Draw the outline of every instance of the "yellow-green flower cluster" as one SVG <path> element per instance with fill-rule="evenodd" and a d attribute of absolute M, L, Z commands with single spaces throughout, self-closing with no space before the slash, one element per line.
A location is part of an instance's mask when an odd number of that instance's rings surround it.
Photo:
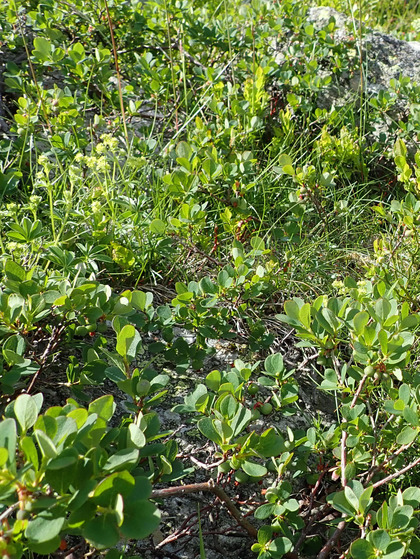
<path fill-rule="evenodd" d="M 94 200 L 91 205 L 92 213 L 97 215 L 102 213 L 102 203 L 97 200 Z"/>
<path fill-rule="evenodd" d="M 75 162 L 80 165 L 84 165 L 89 169 L 98 173 L 105 173 L 110 170 L 110 165 L 108 161 L 107 156 L 109 153 L 114 154 L 118 151 L 118 140 L 109 134 L 103 134 L 101 137 L 101 142 L 94 147 L 90 155 L 83 155 L 79 152 L 75 158 Z"/>
<path fill-rule="evenodd" d="M 51 162 L 48 158 L 48 157 L 43 154 L 41 154 L 38 158 L 37 162 L 40 168 L 37 172 L 35 176 L 38 181 L 45 181 L 49 179 L 50 171 L 52 170 L 53 166 Z"/>
<path fill-rule="evenodd" d="M 104 173 L 110 169 L 110 166 L 105 156 L 98 156 L 95 155 L 91 156 L 84 156 L 84 163 L 88 168 L 100 173 Z"/>
<path fill-rule="evenodd" d="M 347 289 L 344 285 L 344 282 L 341 280 L 335 280 L 332 282 L 332 286 L 340 295 L 344 295 L 346 294 L 348 290 Z"/>
<path fill-rule="evenodd" d="M 104 134 L 100 136 L 101 142 L 96 146 L 95 151 L 99 154 L 103 154 L 107 152 L 115 153 L 118 149 L 118 140 L 110 134 Z"/>

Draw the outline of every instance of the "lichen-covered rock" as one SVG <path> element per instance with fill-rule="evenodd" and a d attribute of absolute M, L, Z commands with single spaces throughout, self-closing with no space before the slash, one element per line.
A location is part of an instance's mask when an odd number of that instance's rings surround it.
<path fill-rule="evenodd" d="M 390 149 L 399 135 L 404 139 L 410 152 L 415 153 L 419 147 L 418 133 L 420 118 L 420 42 L 412 41 L 404 41 L 388 34 L 363 28 L 360 34 L 359 23 L 329 7 L 313 7 L 308 10 L 306 21 L 316 29 L 313 36 L 314 46 L 320 38 L 324 46 L 323 54 L 317 65 L 314 80 L 327 78 L 321 88 L 310 86 L 305 94 L 299 82 L 298 94 L 312 96 L 311 102 L 320 109 L 330 110 L 348 107 L 357 112 L 362 102 L 365 133 L 365 140 L 369 143 L 380 142 L 386 151 Z M 300 49 L 293 47 L 294 37 L 283 42 L 279 41 L 275 46 L 277 63 L 281 66 L 293 65 L 293 57 L 306 56 L 311 52 L 307 47 L 307 41 L 300 44 Z M 325 32 L 333 37 L 333 43 L 325 43 Z M 336 55 L 341 61 L 341 68 L 335 67 Z M 284 81 L 274 85 L 281 91 L 284 87 Z M 330 25 L 333 17 L 336 27 L 332 30 Z M 328 44 L 332 45 L 328 55 Z"/>
<path fill-rule="evenodd" d="M 362 34 L 361 44 L 356 40 L 355 46 L 358 51 L 361 49 L 363 63 L 364 89 L 371 94 L 377 93 L 382 89 L 388 89 L 391 79 L 398 80 L 400 76 L 408 77 L 413 81 L 420 83 L 420 42 L 414 41 L 404 41 L 387 34 L 376 31 L 369 31 Z M 325 7 L 313 7 L 308 12 L 308 20 L 318 29 L 325 27 L 333 16 L 337 27 L 334 36 L 336 41 L 341 42 L 347 38 L 352 31 L 357 38 L 359 32 L 357 22 L 353 23 L 351 19 L 331 8 Z M 361 83 L 360 73 L 354 75 L 349 81 L 350 86 L 353 91 L 358 91 Z"/>
<path fill-rule="evenodd" d="M 379 92 L 380 89 L 388 88 L 391 79 L 397 79 L 401 76 L 408 77 L 413 81 L 420 83 L 420 42 L 406 42 L 389 35 L 377 32 L 367 34 L 362 43 L 362 53 L 364 50 L 364 69 L 367 79 L 367 88 L 372 92 Z"/>

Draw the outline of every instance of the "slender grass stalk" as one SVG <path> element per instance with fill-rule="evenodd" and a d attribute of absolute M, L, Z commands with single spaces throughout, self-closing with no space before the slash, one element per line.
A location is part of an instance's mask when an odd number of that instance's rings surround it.
<path fill-rule="evenodd" d="M 148 139 L 150 140 L 152 138 L 156 125 L 158 109 L 158 98 L 156 95 L 155 100 L 155 104 L 154 109 L 152 126 L 150 128 L 149 135 Z"/>
<path fill-rule="evenodd" d="M 203 111 L 204 107 L 207 106 L 211 99 L 211 97 L 206 99 L 206 94 L 212 89 L 212 84 L 209 84 L 206 88 L 199 101 L 195 105 L 189 117 L 185 119 L 185 121 L 181 127 L 177 129 L 170 140 L 166 144 L 163 149 L 164 152 L 174 140 L 175 141 L 179 136 L 188 126 L 192 121 L 199 113 Z M 236 55 L 233 59 L 229 60 L 226 64 L 220 71 L 213 81 L 217 81 L 224 73 L 234 61 L 236 59 Z"/>
<path fill-rule="evenodd" d="M 358 133 L 359 145 L 360 170 L 363 180 L 364 178 L 364 167 L 363 146 L 363 142 L 365 131 L 367 104 L 367 99 L 365 94 L 366 82 L 363 58 L 363 11 L 362 0 L 358 0 L 357 8 L 358 12 L 358 20 L 356 24 L 354 13 L 354 7 L 350 6 L 350 1 L 348 0 L 348 4 L 352 19 L 354 33 L 358 39 L 357 43 L 359 62 L 359 73 L 360 77 L 359 96 L 359 135 Z"/>
<path fill-rule="evenodd" d="M 36 88 L 39 101 L 49 132 L 52 134 L 52 129 L 44 101 L 44 97 L 40 87 L 37 80 L 34 68 L 30 55 L 29 50 L 25 36 L 20 21 L 19 15 L 16 10 L 16 19 L 18 23 L 19 28 L 19 32 L 23 43 L 32 79 Z"/>
<path fill-rule="evenodd" d="M 184 97 L 184 101 L 186 114 L 188 117 L 188 95 L 186 75 L 186 58 L 183 46 L 184 28 L 182 23 L 181 25 L 180 51 L 182 68 L 183 77 Z"/>
<path fill-rule="evenodd" d="M 54 200 L 53 189 L 51 183 L 49 183 L 47 187 L 47 191 L 49 204 L 49 214 L 51 225 L 51 229 L 54 243 L 58 242 L 57 241 L 57 238 L 55 222 L 54 211 Z"/>
<path fill-rule="evenodd" d="M 206 559 L 206 555 L 205 551 L 203 535 L 202 530 L 201 520 L 200 509 L 200 505 L 201 504 L 197 503 L 197 513 L 198 521 L 199 539 L 200 555 L 200 559 Z"/>
<path fill-rule="evenodd" d="M 363 179 L 364 177 L 364 171 L 363 144 L 363 140 L 365 133 L 366 111 L 367 108 L 366 103 L 366 97 L 365 92 L 366 82 L 364 73 L 363 58 L 362 29 L 362 0 L 359 0 L 359 23 L 358 27 L 359 51 L 360 80 L 360 109 L 359 132 L 359 140 L 360 170 Z"/>
<path fill-rule="evenodd" d="M 172 86 L 173 98 L 175 109 L 175 128 L 177 132 L 179 127 L 178 114 L 177 97 L 174 64 L 173 57 L 173 53 L 171 41 L 171 36 L 170 17 L 167 2 L 167 0 L 165 0 L 164 4 L 166 17 L 167 32 L 167 36 L 169 53 L 171 72 L 171 80 Z"/>
<path fill-rule="evenodd" d="M 105 5 L 107 18 L 110 34 L 112 45 L 114 57 L 114 61 L 116 72 L 118 84 L 119 96 L 121 112 L 123 123 L 125 139 L 127 147 L 129 144 L 129 140 L 127 128 L 125 111 L 122 90 L 122 84 L 121 75 L 119 67 L 118 56 L 114 34 L 113 29 L 113 25 L 110 14 L 107 0 L 105 0 Z"/>
<path fill-rule="evenodd" d="M 223 0 L 224 9 L 225 17 L 225 23 L 227 32 L 228 46 L 229 58 L 231 61 L 233 57 L 232 53 L 232 49 L 230 33 L 230 29 L 228 12 L 227 7 L 227 0 Z M 232 80 L 234 85 L 236 82 L 235 77 L 235 73 L 233 67 L 232 68 Z"/>

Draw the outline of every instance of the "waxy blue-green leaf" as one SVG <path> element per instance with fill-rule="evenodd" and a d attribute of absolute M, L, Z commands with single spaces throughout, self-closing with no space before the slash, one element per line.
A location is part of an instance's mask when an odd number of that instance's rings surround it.
<path fill-rule="evenodd" d="M 17 433 L 15 420 L 11 418 L 7 418 L 0 422 L 0 448 L 5 448 L 8 453 L 8 462 L 9 467 L 15 464 L 15 460 L 17 437 Z"/>
<path fill-rule="evenodd" d="M 246 428 L 252 420 L 252 413 L 250 409 L 243 407 L 245 406 L 240 405 L 230 423 L 231 428 L 233 433 L 233 436 L 237 436 L 241 434 Z"/>
<path fill-rule="evenodd" d="M 229 393 L 223 393 L 217 400 L 215 406 L 217 410 L 221 413 L 224 418 L 229 420 L 233 418 L 237 411 L 239 405 L 233 396 Z"/>
<path fill-rule="evenodd" d="M 90 497 L 94 502 L 96 504 L 102 507 L 109 507 L 116 495 L 121 494 L 124 498 L 129 496 L 135 487 L 135 480 L 131 474 L 125 470 L 117 472 L 103 478 L 97 485 L 94 491 L 92 491 Z"/>
<path fill-rule="evenodd" d="M 355 511 L 359 510 L 359 500 L 358 498 L 353 491 L 349 486 L 345 486 L 344 489 L 344 494 L 347 501 L 353 508 Z"/>
<path fill-rule="evenodd" d="M 33 554 L 42 555 L 50 555 L 54 553 L 54 552 L 58 550 L 61 542 L 61 536 L 57 536 L 51 540 L 45 542 L 39 543 L 30 541 L 30 549 Z"/>
<path fill-rule="evenodd" d="M 205 383 L 206 381 L 206 386 L 211 390 L 215 392 L 217 392 L 220 386 L 222 377 L 221 373 L 217 370 L 213 370 L 206 376 Z"/>
<path fill-rule="evenodd" d="M 153 301 L 153 294 L 150 292 L 146 292 L 136 290 L 132 292 L 131 303 L 134 308 L 144 311 L 148 309 L 152 305 Z"/>
<path fill-rule="evenodd" d="M 280 353 L 276 353 L 268 356 L 264 361 L 264 365 L 265 373 L 271 376 L 276 377 L 282 373 L 284 369 L 284 364 L 282 355 Z"/>
<path fill-rule="evenodd" d="M 358 539 L 351 544 L 350 549 L 350 556 L 354 559 L 376 559 L 376 555 L 375 550 L 373 546 L 370 542 L 365 539 Z"/>
<path fill-rule="evenodd" d="M 312 322 L 311 313 L 311 305 L 308 303 L 306 303 L 300 308 L 299 313 L 299 319 L 302 324 L 307 330 L 311 330 L 311 320 Z"/>
<path fill-rule="evenodd" d="M 145 435 L 137 425 L 132 422 L 128 427 L 129 438 L 127 442 L 128 447 L 134 446 L 134 447 L 139 449 L 144 447 L 147 441 Z"/>
<path fill-rule="evenodd" d="M 78 453 L 76 449 L 72 448 L 67 448 L 56 457 L 49 461 L 46 468 L 48 470 L 57 470 L 66 469 L 70 466 L 77 463 L 78 457 Z"/>
<path fill-rule="evenodd" d="M 388 318 L 391 311 L 391 303 L 386 298 L 382 298 L 377 301 L 376 301 L 374 309 L 375 309 L 375 313 L 380 323 L 383 324 Z"/>
<path fill-rule="evenodd" d="M 403 416 L 406 421 L 411 425 L 414 427 L 418 427 L 420 424 L 419 420 L 419 416 L 417 407 L 416 405 L 416 410 L 410 407 L 406 406 L 403 411 Z"/>
<path fill-rule="evenodd" d="M 348 500 L 343 490 L 339 492 L 334 494 L 332 500 L 332 504 L 334 508 L 340 512 L 345 514 L 349 516 L 353 516 L 357 510 L 358 501 L 355 508 Z"/>
<path fill-rule="evenodd" d="M 388 533 L 384 530 L 375 530 L 367 534 L 367 539 L 372 545 L 376 549 L 380 551 L 385 551 L 391 541 L 391 538 Z"/>
<path fill-rule="evenodd" d="M 4 359 L 9 366 L 19 365 L 23 367 L 26 362 L 29 366 L 30 361 L 29 360 L 25 360 L 21 355 L 12 350 L 2 347 L 2 352 Z"/>
<path fill-rule="evenodd" d="M 44 415 L 40 415 L 37 420 L 35 424 L 33 429 L 43 431 L 49 438 L 54 439 L 57 432 L 57 425 L 56 416 L 59 414 L 52 413 L 55 409 L 50 407 Z"/>
<path fill-rule="evenodd" d="M 264 520 L 272 515 L 274 511 L 276 506 L 275 503 L 267 503 L 258 507 L 254 514 L 255 518 L 259 520 Z"/>
<path fill-rule="evenodd" d="M 363 333 L 364 329 L 367 324 L 369 320 L 369 314 L 365 311 L 360 311 L 354 316 L 353 321 L 353 326 L 355 331 L 357 335 L 361 335 Z"/>
<path fill-rule="evenodd" d="M 228 422 L 217 419 L 214 419 L 213 422 L 214 427 L 220 435 L 222 439 L 222 444 L 229 444 L 230 441 L 233 435 L 233 431 Z"/>
<path fill-rule="evenodd" d="M 264 546 L 271 540 L 272 540 L 273 531 L 271 527 L 272 526 L 262 526 L 258 531 L 257 537 L 259 544 L 263 545 Z"/>
<path fill-rule="evenodd" d="M 365 513 L 370 506 L 372 504 L 373 500 L 371 497 L 373 490 L 373 485 L 369 486 L 365 489 L 363 491 L 359 497 L 359 511 L 363 514 Z M 353 483 L 358 480 L 353 480 L 349 483 Z"/>
<path fill-rule="evenodd" d="M 25 535 L 31 543 L 42 543 L 50 541 L 59 535 L 64 524 L 65 520 L 65 511 L 56 507 L 49 510 L 42 511 L 32 520 L 30 520 L 25 530 Z"/>
<path fill-rule="evenodd" d="M 75 486 L 75 478 L 77 478 L 78 470 L 78 453 L 76 449 L 72 448 L 66 448 L 66 449 L 55 458 L 54 458 L 48 463 L 45 474 L 45 480 L 53 490 L 60 494 L 65 494 L 71 485 Z"/>
<path fill-rule="evenodd" d="M 141 338 L 139 332 L 135 329 L 133 325 L 129 324 L 124 326 L 121 331 L 117 334 L 117 338 L 116 351 L 125 359 L 130 362 L 134 360 L 137 354 L 141 347 Z"/>
<path fill-rule="evenodd" d="M 371 325 L 368 325 L 364 328 L 362 337 L 367 347 L 369 348 L 373 345 L 377 338 L 377 332 L 375 326 Z"/>
<path fill-rule="evenodd" d="M 204 417 L 198 421 L 197 426 L 200 431 L 205 437 L 219 445 L 223 442 L 222 438 L 222 434 L 216 429 L 212 419 L 208 417 Z"/>
<path fill-rule="evenodd" d="M 334 312 L 329 308 L 323 307 L 316 315 L 316 319 L 329 334 L 334 335 L 338 330 L 342 324 L 342 323 L 338 318 Z"/>
<path fill-rule="evenodd" d="M 363 485 L 360 481 L 356 480 L 352 480 L 352 481 L 348 483 L 348 485 L 352 490 L 359 500 L 362 496 L 365 490 Z"/>
<path fill-rule="evenodd" d="M 116 516 L 113 514 L 107 513 L 87 521 L 82 528 L 82 535 L 93 547 L 99 550 L 115 546 L 120 539 Z"/>
<path fill-rule="evenodd" d="M 300 322 L 300 308 L 303 306 L 304 302 L 300 299 L 292 299 L 294 300 L 289 300 L 284 303 L 284 307 L 286 315 L 290 318 L 298 322 Z"/>
<path fill-rule="evenodd" d="M 35 37 L 33 41 L 34 49 L 31 54 L 40 61 L 44 61 L 44 60 L 48 59 L 52 49 L 50 41 L 43 37 L 39 36 L 40 37 Z"/>
<path fill-rule="evenodd" d="M 402 445 L 404 445 L 409 444 L 415 440 L 418 435 L 419 431 L 418 429 L 413 428 L 409 426 L 407 426 L 403 428 L 403 429 L 398 435 L 396 439 L 397 444 Z"/>
<path fill-rule="evenodd" d="M 227 288 L 231 286 L 233 282 L 233 279 L 229 274 L 227 270 L 223 269 L 219 273 L 217 277 L 217 281 L 219 285 L 223 288 Z"/>
<path fill-rule="evenodd" d="M 154 234 L 161 235 L 165 234 L 166 226 L 165 222 L 160 219 L 155 218 L 150 224 L 149 227 L 150 231 Z"/>
<path fill-rule="evenodd" d="M 103 467 L 104 470 L 110 472 L 119 471 L 123 469 L 127 469 L 129 470 L 136 466 L 139 457 L 139 453 L 138 449 L 125 448 L 116 452 L 116 453 L 109 457 L 107 461 Z"/>
<path fill-rule="evenodd" d="M 247 460 L 242 463 L 242 466 L 241 466 L 245 473 L 252 477 L 261 477 L 266 475 L 267 473 L 267 468 L 264 466 L 260 464 Z"/>
<path fill-rule="evenodd" d="M 279 435 L 276 432 L 273 428 L 269 428 L 260 435 L 256 449 L 261 456 L 265 457 L 278 456 L 281 452 L 284 447 L 284 439 Z"/>
<path fill-rule="evenodd" d="M 281 538 L 276 538 L 269 544 L 268 549 L 270 552 L 272 557 L 276 558 L 277 557 L 281 557 L 287 553 L 292 550 L 293 544 L 289 539 L 285 537 L 279 537 Z"/>
<path fill-rule="evenodd" d="M 406 405 L 404 401 L 398 398 L 398 399 L 393 402 L 394 409 L 397 411 L 402 411 L 405 409 Z"/>
<path fill-rule="evenodd" d="M 180 141 L 177 145 L 175 149 L 177 156 L 180 157 L 184 158 L 188 160 L 190 159 L 193 153 L 193 151 L 191 147 L 188 143 L 184 141 Z"/>
<path fill-rule="evenodd" d="M 409 386 L 405 383 L 400 386 L 398 390 L 399 392 L 399 398 L 404 401 L 405 404 L 409 404 L 412 399 L 411 396 L 411 390 Z"/>
<path fill-rule="evenodd" d="M 219 290 L 218 289 L 217 285 L 208 277 L 204 277 L 204 278 L 200 280 L 199 284 L 201 291 L 202 289 L 203 294 L 208 294 L 213 295 L 217 294 Z"/>
<path fill-rule="evenodd" d="M 57 429 L 56 433 L 53 439 L 54 444 L 59 448 L 59 446 L 64 444 L 67 438 L 74 433 L 78 432 L 77 424 L 76 424 L 75 420 L 70 417 L 60 416 L 56 418 Z"/>
<path fill-rule="evenodd" d="M 390 524 L 390 528 L 396 530 L 402 530 L 407 527 L 413 517 L 414 511 L 413 507 L 409 505 L 404 505 L 402 506 L 397 506 L 393 511 L 392 518 Z"/>
<path fill-rule="evenodd" d="M 122 533 L 126 538 L 139 540 L 145 538 L 156 530 L 160 523 L 160 513 L 156 506 L 149 501 L 143 500 L 134 501 L 130 500 L 128 502 L 124 501 L 124 520 L 120 529 Z"/>
<path fill-rule="evenodd" d="M 384 554 L 381 557 L 381 559 L 399 559 L 404 555 L 406 554 L 406 549 L 404 545 L 401 541 L 397 541 L 393 540 L 386 549 Z"/>
<path fill-rule="evenodd" d="M 329 368 L 324 371 L 324 379 L 321 383 L 321 388 L 325 390 L 336 390 L 339 388 L 337 376 L 334 370 Z"/>
<path fill-rule="evenodd" d="M 409 487 L 404 490 L 402 494 L 404 504 L 408 504 L 412 506 L 415 510 L 419 508 L 420 500 L 420 487 Z"/>
<path fill-rule="evenodd" d="M 382 329 L 378 331 L 378 338 L 381 348 L 382 354 L 387 356 L 388 352 L 388 335 L 386 331 Z"/>
<path fill-rule="evenodd" d="M 41 451 L 43 457 L 52 459 L 56 457 L 58 453 L 56 448 L 53 442 L 47 434 L 39 429 L 35 429 L 34 433 Z"/>
<path fill-rule="evenodd" d="M 112 395 L 105 395 L 90 403 L 88 410 L 89 415 L 96 414 L 101 420 L 108 421 L 113 416 L 115 409 L 115 405 L 114 400 Z"/>
<path fill-rule="evenodd" d="M 67 416 L 68 417 L 72 418 L 76 423 L 77 428 L 78 430 L 83 426 L 86 421 L 88 417 L 88 411 L 84 408 L 80 408 L 73 410 L 68 413 Z"/>

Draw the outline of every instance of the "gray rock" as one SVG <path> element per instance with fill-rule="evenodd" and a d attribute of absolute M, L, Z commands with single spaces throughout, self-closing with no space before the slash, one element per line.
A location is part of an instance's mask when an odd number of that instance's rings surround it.
<path fill-rule="evenodd" d="M 358 54 L 361 47 L 363 62 L 363 69 L 366 81 L 364 85 L 368 93 L 377 93 L 382 89 L 389 89 L 390 79 L 397 79 L 401 76 L 407 77 L 416 82 L 420 82 L 420 41 L 403 41 L 391 35 L 376 31 L 369 31 L 362 37 L 361 46 L 356 39 L 355 47 Z M 348 39 L 350 35 L 358 36 L 358 30 L 357 23 L 333 9 L 328 7 L 313 7 L 308 10 L 308 21 L 312 23 L 317 30 L 321 29 L 327 25 L 332 17 L 335 19 L 337 29 L 334 34 L 335 40 L 340 43 Z M 360 86 L 360 74 L 349 81 L 352 90 L 358 91 Z"/>
<path fill-rule="evenodd" d="M 366 120 L 366 138 L 369 143 L 379 141 L 391 147 L 396 139 L 400 121 L 406 122 L 411 119 L 418 122 L 418 100 L 420 88 L 420 41 L 404 41 L 385 33 L 364 29 L 360 41 L 358 22 L 328 7 L 313 7 L 308 10 L 307 20 L 318 31 L 326 27 L 333 17 L 337 26 L 334 32 L 335 43 L 345 45 L 343 56 L 349 57 L 353 70 L 335 73 L 332 68 L 333 60 L 329 62 L 330 66 L 320 65 L 317 71 L 319 77 L 331 75 L 332 81 L 318 93 L 316 101 L 318 108 L 330 110 L 348 106 L 357 111 L 363 100 L 365 110 L 371 113 L 371 117 Z M 385 111 L 371 110 L 370 102 L 379 95 L 381 91 L 388 91 L 389 103 Z M 290 43 L 279 42 L 274 45 L 276 62 L 280 65 L 286 60 Z M 419 142 L 409 128 L 402 136 L 406 142 L 409 152 L 414 153 L 419 149 Z M 400 88 L 397 81 L 403 77 L 410 81 Z M 391 80 L 396 80 L 395 89 L 390 88 Z M 279 89 L 282 90 L 282 84 L 278 84 Z M 360 59 L 363 65 L 360 69 Z"/>
<path fill-rule="evenodd" d="M 338 39 L 341 35 L 343 37 L 348 34 L 348 30 L 351 25 L 351 19 L 331 7 L 323 6 L 318 7 L 313 7 L 308 10 L 307 16 L 308 22 L 314 25 L 315 29 L 319 30 L 327 25 L 332 17 L 335 19 L 337 29 L 334 36 Z"/>

